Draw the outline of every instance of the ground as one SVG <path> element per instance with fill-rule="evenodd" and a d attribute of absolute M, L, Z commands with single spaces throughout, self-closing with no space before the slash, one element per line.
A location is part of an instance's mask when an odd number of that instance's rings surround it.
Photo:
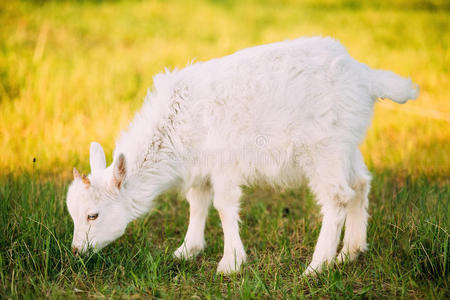
<path fill-rule="evenodd" d="M 449 266 L 448 261 L 450 178 L 450 54 L 449 50 L 450 6 L 446 1 L 380 1 L 374 2 L 313 0 L 301 1 L 262 1 L 5 1 L 0 4 L 0 188 L 0 298 L 114 297 L 207 298 L 316 298 L 356 297 L 369 298 L 449 298 Z M 207 225 L 207 250 L 189 263 L 172 259 L 172 252 L 181 244 L 187 225 L 189 207 L 179 194 L 169 193 L 161 196 L 154 211 L 129 225 L 125 235 L 99 253 L 85 258 L 74 258 L 70 252 L 73 224 L 63 202 L 73 165 L 88 173 L 88 144 L 95 140 L 104 145 L 109 163 L 115 139 L 139 107 L 153 76 L 165 67 L 182 67 L 193 59 L 201 61 L 231 53 L 241 48 L 306 35 L 333 36 L 341 41 L 355 58 L 375 68 L 388 69 L 412 78 L 422 88 L 419 99 L 400 106 L 385 100 L 376 105 L 374 121 L 361 148 L 374 178 L 370 197 L 369 250 L 355 262 L 329 269 L 314 279 L 302 280 L 300 275 L 309 262 L 320 227 L 319 210 L 307 189 L 281 190 L 260 186 L 244 188 L 241 235 L 249 257 L 240 274 L 229 276 L 216 275 L 215 270 L 222 253 L 222 233 L 217 213 L 212 209 Z"/>

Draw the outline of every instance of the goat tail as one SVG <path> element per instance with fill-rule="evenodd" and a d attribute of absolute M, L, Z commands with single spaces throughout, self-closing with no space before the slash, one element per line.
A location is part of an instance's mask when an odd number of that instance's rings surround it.
<path fill-rule="evenodd" d="M 416 99 L 419 94 L 419 89 L 418 85 L 414 83 L 409 79 L 404 78 L 390 71 L 378 70 L 372 70 L 371 87 L 372 96 L 375 98 L 387 98 L 402 104 L 406 102 L 410 99 Z"/>

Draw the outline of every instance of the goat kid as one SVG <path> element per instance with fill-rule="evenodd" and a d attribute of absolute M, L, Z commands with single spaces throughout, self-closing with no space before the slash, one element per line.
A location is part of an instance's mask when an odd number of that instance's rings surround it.
<path fill-rule="evenodd" d="M 108 168 L 102 147 L 96 143 L 91 143 L 90 154 L 91 175 L 83 176 L 74 168 L 74 179 L 67 193 L 67 206 L 74 222 L 73 253 L 83 253 L 92 248 L 97 251 L 122 235 L 129 222 L 147 213 L 156 197 L 170 188 L 177 187 L 185 193 L 190 206 L 189 224 L 184 241 L 174 254 L 178 258 L 191 258 L 205 248 L 204 229 L 210 203 L 219 211 L 224 234 L 224 253 L 216 271 L 224 273 L 236 272 L 247 258 L 239 233 L 239 208 L 242 185 L 264 182 L 272 185 L 293 187 L 306 183 L 314 194 L 323 215 L 322 226 L 311 262 L 304 274 L 320 271 L 324 264 L 334 262 L 342 226 L 346 223 L 343 247 L 337 259 L 355 260 L 359 252 L 366 250 L 366 237 L 368 198 L 371 178 L 358 147 L 362 141 L 372 116 L 374 103 L 377 98 L 388 98 L 399 103 L 418 97 L 418 88 L 412 82 L 389 71 L 373 70 L 352 58 L 340 43 L 330 38 L 315 37 L 292 40 L 245 49 L 223 58 L 192 64 L 181 70 L 167 71 L 154 77 L 154 89 L 148 93 L 141 110 L 117 141 L 112 163 Z"/>

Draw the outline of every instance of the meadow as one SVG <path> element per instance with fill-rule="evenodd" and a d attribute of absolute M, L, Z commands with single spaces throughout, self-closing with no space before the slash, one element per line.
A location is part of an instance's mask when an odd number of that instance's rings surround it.
<path fill-rule="evenodd" d="M 21 1 L 0 1 L 0 298 L 205 298 L 367 298 L 450 299 L 449 285 L 450 113 L 450 5 L 445 1 L 396 0 L 392 1 L 311 0 L 219 1 Z M 377 102 L 373 122 L 361 147 L 367 164 L 374 177 L 370 198 L 368 238 L 369 250 L 355 262 L 328 269 L 316 278 L 302 279 L 300 275 L 309 262 L 320 228 L 319 210 L 307 189 L 280 190 L 262 186 L 246 187 L 243 200 L 241 234 L 249 259 L 239 274 L 224 276 L 214 273 L 222 252 L 222 231 L 217 214 L 213 209 L 207 223 L 206 251 L 192 261 L 174 261 L 172 253 L 182 241 L 187 226 L 188 204 L 176 193 L 163 194 L 158 200 L 154 211 L 130 224 L 125 235 L 99 253 L 86 257 L 73 257 L 70 247 L 73 225 L 65 205 L 65 195 L 74 165 L 85 173 L 89 172 L 89 143 L 96 140 L 103 145 L 110 163 L 115 140 L 141 105 L 153 76 L 164 69 L 184 66 L 193 60 L 202 61 L 228 54 L 245 47 L 304 36 L 331 36 L 339 39 L 356 59 L 374 68 L 388 69 L 411 79 L 421 87 L 420 98 L 401 106 L 384 99 Z"/>

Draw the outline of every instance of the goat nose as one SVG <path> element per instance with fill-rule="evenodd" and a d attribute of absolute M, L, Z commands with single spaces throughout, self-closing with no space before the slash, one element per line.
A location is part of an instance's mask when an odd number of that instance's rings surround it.
<path fill-rule="evenodd" d="M 72 247 L 72 251 L 73 255 L 77 256 L 79 251 L 78 252 L 78 248 L 74 247 Z"/>

